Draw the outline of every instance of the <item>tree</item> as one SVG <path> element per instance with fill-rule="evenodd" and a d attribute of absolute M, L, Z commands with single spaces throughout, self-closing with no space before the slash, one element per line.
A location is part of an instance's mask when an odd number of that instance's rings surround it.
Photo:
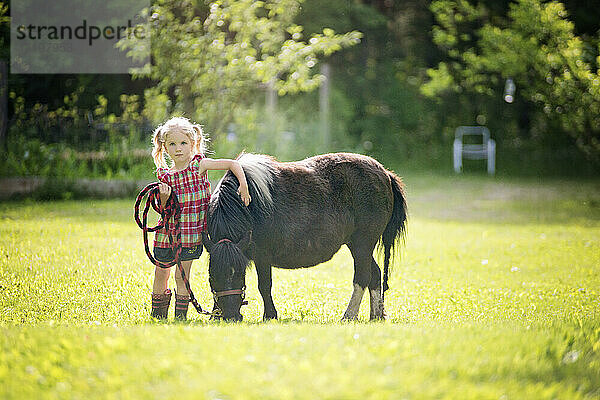
<path fill-rule="evenodd" d="M 318 32 L 325 25 L 341 32 L 355 28 L 364 34 L 361 44 L 331 57 L 333 91 L 337 96 L 337 100 L 332 102 L 334 124 L 355 143 L 351 150 L 367 153 L 390 165 L 398 166 L 399 162 L 418 157 L 427 158 L 439 131 L 437 120 L 434 116 L 433 102 L 420 96 L 415 76 L 426 64 L 431 52 L 438 51 L 430 41 L 429 28 L 433 19 L 428 7 L 429 2 L 418 0 L 394 1 L 370 0 L 353 1 L 339 0 L 306 0 L 298 21 L 307 31 Z"/>
<path fill-rule="evenodd" d="M 556 1 L 522 0 L 510 4 L 507 18 L 487 21 L 487 10 L 481 6 L 475 7 L 465 0 L 439 0 L 432 3 L 431 8 L 438 24 L 433 29 L 433 41 L 446 52 L 451 61 L 439 63 L 437 67 L 428 70 L 429 81 L 422 86 L 422 93 L 432 97 L 439 96 L 448 91 L 490 94 L 509 77 L 516 82 L 520 94 L 540 114 L 550 121 L 555 121 L 576 140 L 577 146 L 591 159 L 600 160 L 600 77 L 598 69 L 598 37 L 587 43 L 574 33 L 574 24 L 567 19 L 566 10 L 562 3 Z"/>
<path fill-rule="evenodd" d="M 255 101 L 258 86 L 271 85 L 281 94 L 312 90 L 318 86 L 321 78 L 315 69 L 320 55 L 327 55 L 360 42 L 361 33 L 354 31 L 339 35 L 330 29 L 324 29 L 322 33 L 313 35 L 304 42 L 303 28 L 293 22 L 300 6 L 300 1 L 292 0 L 255 1 L 251 0 L 225 0 L 210 2 L 206 7 L 202 1 L 182 0 L 176 1 L 158 0 L 149 12 L 152 37 L 152 52 L 153 64 L 149 76 L 156 81 L 156 86 L 146 91 L 146 108 L 152 119 L 160 119 L 171 113 L 179 113 L 202 122 L 214 133 L 223 132 L 236 110 Z M 136 49 L 130 49 L 135 56 Z"/>
<path fill-rule="evenodd" d="M 8 99 L 8 79 L 7 77 L 8 73 L 7 60 L 5 41 L 3 35 L 0 35 L 0 145 L 4 145 L 8 122 L 8 109 L 7 105 Z M 6 15 L 9 8 L 2 2 L 0 2 L 0 29 L 4 29 L 9 23 L 9 19 Z"/>

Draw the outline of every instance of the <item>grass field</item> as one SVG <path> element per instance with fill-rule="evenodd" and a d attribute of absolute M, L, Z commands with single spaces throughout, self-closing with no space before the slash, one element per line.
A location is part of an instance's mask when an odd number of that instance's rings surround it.
<path fill-rule="evenodd" d="M 363 300 L 359 323 L 339 323 L 352 289 L 352 260 L 345 248 L 330 261 L 313 269 L 274 272 L 273 296 L 281 321 L 261 323 L 262 305 L 253 270 L 247 276 L 249 306 L 243 307 L 244 323 L 237 324 L 212 323 L 191 311 L 188 323 L 155 323 L 149 317 L 152 269 L 143 252 L 141 234 L 132 218 L 133 200 L 0 204 L 0 399 L 110 398 L 239 399 L 411 399 L 438 398 L 473 399 L 571 399 L 600 398 L 600 182 L 547 182 L 419 175 L 406 177 L 410 216 L 406 246 L 395 263 L 386 298 L 387 322 L 368 323 L 368 295 Z M 203 306 L 212 306 L 207 279 L 207 260 L 204 255 L 193 267 L 192 285 Z"/>

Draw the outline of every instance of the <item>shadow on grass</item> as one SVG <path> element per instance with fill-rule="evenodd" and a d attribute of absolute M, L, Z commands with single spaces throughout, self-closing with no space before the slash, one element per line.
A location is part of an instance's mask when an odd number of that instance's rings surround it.
<path fill-rule="evenodd" d="M 239 327 L 246 326 L 250 327 L 257 326 L 354 326 L 373 326 L 387 324 L 401 325 L 404 324 L 397 321 L 389 320 L 384 321 L 378 320 L 362 320 L 344 321 L 340 320 L 328 321 L 305 320 L 289 318 L 265 321 L 261 320 L 257 321 L 235 321 L 209 320 L 207 316 L 205 319 L 201 319 L 195 318 L 184 321 L 166 320 L 168 321 L 150 320 L 144 325 L 167 326 L 179 326 L 202 327 Z"/>

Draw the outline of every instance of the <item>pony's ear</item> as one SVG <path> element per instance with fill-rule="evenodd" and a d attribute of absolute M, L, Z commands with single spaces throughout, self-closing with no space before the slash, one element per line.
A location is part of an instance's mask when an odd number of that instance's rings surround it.
<path fill-rule="evenodd" d="M 252 241 L 252 231 L 250 230 L 235 244 L 243 251 L 241 252 L 246 253 L 248 249 L 249 249 Z"/>
<path fill-rule="evenodd" d="M 214 242 L 210 239 L 208 234 L 206 232 L 202 232 L 202 243 L 209 253 L 211 253 L 214 246 Z"/>

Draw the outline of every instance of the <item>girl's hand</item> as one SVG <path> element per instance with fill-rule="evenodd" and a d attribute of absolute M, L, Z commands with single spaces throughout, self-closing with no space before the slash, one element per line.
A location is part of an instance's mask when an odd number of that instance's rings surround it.
<path fill-rule="evenodd" d="M 239 190 L 238 188 L 238 193 L 246 207 L 250 204 L 251 200 L 251 199 L 247 185 L 240 185 Z"/>
<path fill-rule="evenodd" d="M 162 206 L 163 208 L 171 194 L 171 188 L 168 184 L 161 182 L 159 184 L 159 189 L 161 204 L 161 208 Z"/>

